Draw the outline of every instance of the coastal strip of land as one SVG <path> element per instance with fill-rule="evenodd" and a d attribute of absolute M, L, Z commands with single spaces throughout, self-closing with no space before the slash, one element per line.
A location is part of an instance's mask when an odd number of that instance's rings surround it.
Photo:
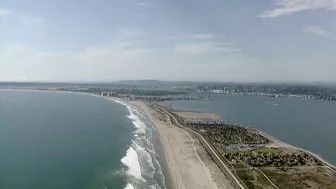
<path fill-rule="evenodd" d="M 312 156 L 316 157 L 319 160 L 328 168 L 334 170 L 336 173 L 336 166 L 332 164 L 318 155 L 308 150 L 294 146 L 279 140 L 268 134 L 262 131 L 257 131 L 263 136 L 269 139 L 269 140 L 273 142 L 268 145 L 267 146 L 271 148 L 284 148 L 291 149 L 295 151 L 301 151 L 311 155 Z"/>
<path fill-rule="evenodd" d="M 336 174 L 335 167 L 311 152 L 285 143 L 259 130 L 246 126 L 226 123 L 220 120 L 211 120 L 210 114 L 204 120 L 198 119 L 187 119 L 188 117 L 179 116 L 177 112 L 168 109 L 152 102 L 136 102 L 136 104 L 141 103 L 151 110 L 156 109 L 157 119 L 165 123 L 169 122 L 169 126 L 174 125 L 174 130 L 179 130 L 185 132 L 190 138 L 194 137 L 193 142 L 193 146 L 197 140 L 204 148 L 213 161 L 225 176 L 227 182 L 220 187 L 217 184 L 217 188 L 264 188 L 268 189 L 291 188 L 316 188 L 327 189 L 336 187 Z M 167 135 L 167 130 L 161 130 L 160 134 Z M 208 188 L 216 188 L 216 186 L 207 184 Z M 178 188 L 181 188 L 184 179 L 182 179 Z M 168 151 L 167 155 L 175 153 L 171 151 Z M 196 157 L 199 155 L 195 149 L 195 151 Z M 175 171 L 173 174 L 179 175 Z M 193 112 L 187 112 L 188 115 Z M 186 157 L 186 160 L 192 157 Z M 211 176 L 207 178 L 214 179 Z M 178 134 L 174 133 L 173 137 Z"/>
<path fill-rule="evenodd" d="M 176 189 L 185 189 L 189 188 L 198 189 L 234 189 L 230 182 L 208 154 L 199 141 L 194 135 L 182 129 L 177 127 L 170 122 L 168 117 L 151 107 L 143 101 L 128 101 L 145 112 L 146 112 L 155 125 L 159 134 L 164 147 L 165 156 L 172 181 L 172 186 Z"/>
<path fill-rule="evenodd" d="M 232 173 L 245 185 L 244 188 L 267 188 L 271 189 L 288 188 L 293 188 L 304 189 L 308 188 L 325 189 L 336 188 L 336 172 L 335 167 L 318 156 L 306 150 L 292 146 L 280 141 L 269 135 L 251 127 L 237 124 L 233 124 L 218 120 L 186 120 L 180 119 L 180 121 L 185 127 L 194 131 L 201 135 L 217 149 L 217 154 L 223 158 Z"/>
<path fill-rule="evenodd" d="M 222 119 L 222 117 L 214 113 L 199 112 L 193 111 L 174 111 L 172 112 L 176 114 L 180 117 L 184 119 L 190 120 L 205 119 Z"/>

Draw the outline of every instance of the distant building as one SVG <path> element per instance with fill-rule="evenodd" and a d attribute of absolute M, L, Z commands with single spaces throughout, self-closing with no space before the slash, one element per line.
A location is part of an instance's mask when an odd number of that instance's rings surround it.
<path fill-rule="evenodd" d="M 222 90 L 213 90 L 213 93 L 218 94 L 224 93 L 224 91 Z"/>

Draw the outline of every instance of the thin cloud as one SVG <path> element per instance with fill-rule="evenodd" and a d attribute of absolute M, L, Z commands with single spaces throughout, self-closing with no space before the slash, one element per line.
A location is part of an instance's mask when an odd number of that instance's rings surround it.
<path fill-rule="evenodd" d="M 13 13 L 13 11 L 12 10 L 4 9 L 0 8 L 0 17 L 8 16 L 9 15 Z"/>
<path fill-rule="evenodd" d="M 138 6 L 144 6 L 148 4 L 148 2 L 140 0 L 136 0 L 136 1 L 135 5 Z"/>
<path fill-rule="evenodd" d="M 213 48 L 219 52 L 216 54 L 205 53 L 200 56 L 195 56 L 195 54 L 177 52 L 170 49 L 161 50 L 144 47 L 132 46 L 137 49 L 129 48 L 133 44 L 126 42 L 113 42 L 106 44 L 99 44 L 96 46 L 91 46 L 80 51 L 72 52 L 46 52 L 30 47 L 20 45 L 6 48 L 0 52 L 0 56 L 3 62 L 0 65 L 0 80 L 5 81 L 18 81 L 23 76 L 29 81 L 108 81 L 126 79 L 153 78 L 164 79 L 171 79 L 171 73 L 176 73 L 175 80 L 198 79 L 209 79 L 209 76 L 218 76 L 218 79 L 224 75 L 231 74 L 235 76 L 230 69 L 241 70 L 239 64 L 235 64 L 235 61 L 239 61 L 241 57 L 236 57 L 228 56 L 220 49 L 219 44 L 212 44 Z M 237 66 L 240 68 L 232 68 L 232 66 Z M 185 70 L 190 70 L 186 74 Z M 206 52 L 205 48 L 200 47 Z M 210 61 L 213 65 L 209 66 Z"/>
<path fill-rule="evenodd" d="M 148 4 L 145 2 L 137 2 L 136 5 L 139 6 L 144 6 Z"/>
<path fill-rule="evenodd" d="M 13 21 L 18 23 L 22 25 L 23 26 L 28 26 L 30 30 L 41 26 L 45 23 L 46 20 L 43 17 L 34 15 L 32 14 L 23 13 L 11 10 L 5 9 L 1 9 L 0 7 L 0 18 L 3 17 L 7 17 Z"/>
<path fill-rule="evenodd" d="M 17 81 L 27 81 L 27 77 L 23 76 L 20 76 L 15 79 Z"/>
<path fill-rule="evenodd" d="M 140 30 L 138 29 L 120 28 L 118 34 L 119 32 L 119 36 L 124 37 L 138 37 L 147 35 L 149 33 Z"/>
<path fill-rule="evenodd" d="M 30 14 L 19 14 L 16 16 L 18 21 L 22 24 L 30 26 L 34 25 L 41 24 L 45 21 L 45 19 L 39 16 L 35 16 Z"/>
<path fill-rule="evenodd" d="M 279 7 L 278 8 L 271 10 L 266 11 L 257 16 L 257 17 L 264 18 L 276 18 L 281 16 L 288 15 L 296 13 L 303 11 L 320 9 L 331 10 L 336 10 L 336 0 L 276 0 L 275 5 Z"/>
<path fill-rule="evenodd" d="M 168 37 L 167 38 L 167 39 L 172 40 L 179 40 L 181 38 L 177 36 L 170 36 Z"/>
<path fill-rule="evenodd" d="M 185 43 L 175 44 L 173 48 L 173 52 L 190 53 L 195 54 L 204 53 L 223 52 L 228 52 L 235 53 L 244 51 L 240 48 L 233 47 L 224 43 L 206 42 L 197 42 L 192 43 Z"/>
<path fill-rule="evenodd" d="M 211 39 L 217 37 L 213 34 L 194 34 L 190 36 L 191 38 L 198 39 Z"/>
<path fill-rule="evenodd" d="M 331 36 L 332 34 L 332 33 L 328 31 L 321 27 L 317 26 L 308 26 L 310 27 L 305 27 L 303 30 L 304 33 L 306 33 L 322 36 Z"/>

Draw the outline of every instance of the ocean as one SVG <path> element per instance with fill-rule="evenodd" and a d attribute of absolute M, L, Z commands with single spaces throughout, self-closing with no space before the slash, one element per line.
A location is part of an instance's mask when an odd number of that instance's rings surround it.
<path fill-rule="evenodd" d="M 225 121 L 234 123 L 250 125 L 267 133 L 289 144 L 312 151 L 331 163 L 336 165 L 336 152 L 335 148 L 336 140 L 336 102 L 332 101 L 312 100 L 292 98 L 277 98 L 253 96 L 241 96 L 217 96 L 213 97 L 213 101 L 173 101 L 165 102 L 173 105 L 176 110 L 190 110 L 206 112 L 212 112 L 222 116 Z"/>
<path fill-rule="evenodd" d="M 155 189 L 166 188 L 165 179 L 162 168 L 163 156 L 156 150 L 159 146 L 154 126 L 141 111 L 122 102 L 81 94 L 58 92 L 0 90 L 0 189 L 7 189 L 128 189 L 138 189 L 151 188 Z"/>

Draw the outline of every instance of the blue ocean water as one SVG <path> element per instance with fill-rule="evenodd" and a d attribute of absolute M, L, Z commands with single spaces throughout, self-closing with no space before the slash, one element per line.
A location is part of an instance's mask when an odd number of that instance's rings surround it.
<path fill-rule="evenodd" d="M 212 112 L 222 116 L 225 121 L 249 125 L 264 131 L 285 142 L 311 151 L 317 154 L 331 163 L 336 165 L 336 151 L 335 147 L 336 141 L 336 101 L 309 100 L 292 98 L 278 98 L 251 96 L 215 96 L 213 101 L 171 101 L 166 103 L 172 103 L 175 109 L 182 110 L 191 110 L 207 112 Z"/>
<path fill-rule="evenodd" d="M 59 92 L 45 92 L 0 90 L 0 189 L 88 189 L 157 188 L 165 188 L 164 178 L 153 143 L 153 138 L 155 131 L 153 126 L 140 111 L 133 107 L 107 99 L 94 97 L 88 95 Z"/>

